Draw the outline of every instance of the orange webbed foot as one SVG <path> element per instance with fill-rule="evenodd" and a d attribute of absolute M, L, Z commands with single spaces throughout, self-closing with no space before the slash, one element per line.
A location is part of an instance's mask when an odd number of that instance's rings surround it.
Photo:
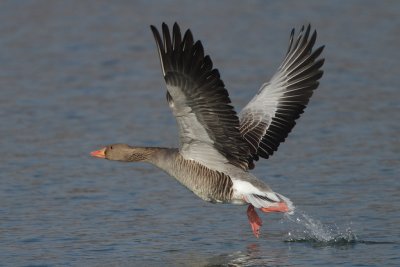
<path fill-rule="evenodd" d="M 290 210 L 285 202 L 280 202 L 273 206 L 260 208 L 261 211 L 266 212 L 287 212 Z"/>
<path fill-rule="evenodd" d="M 262 221 L 261 219 L 256 212 L 253 205 L 250 204 L 248 207 L 247 212 L 248 219 L 254 235 L 255 235 L 256 238 L 259 238 L 260 230 L 260 229 L 262 225 Z"/>

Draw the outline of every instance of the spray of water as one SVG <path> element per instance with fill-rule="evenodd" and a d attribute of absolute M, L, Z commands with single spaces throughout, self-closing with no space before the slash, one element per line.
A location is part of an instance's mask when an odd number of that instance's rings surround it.
<path fill-rule="evenodd" d="M 313 218 L 302 211 L 297 209 L 294 213 L 290 214 L 286 214 L 282 222 L 289 224 L 289 228 L 290 230 L 287 235 L 287 242 L 307 242 L 315 244 L 324 245 L 337 245 L 352 244 L 357 242 L 357 237 L 349 226 L 342 229 L 336 225 L 325 225 L 319 221 Z"/>

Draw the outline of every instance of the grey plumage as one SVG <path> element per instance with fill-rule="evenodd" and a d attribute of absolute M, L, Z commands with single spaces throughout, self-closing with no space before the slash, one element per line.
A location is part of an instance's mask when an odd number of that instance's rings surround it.
<path fill-rule="evenodd" d="M 256 96 L 243 108 L 238 117 L 231 104 L 228 93 L 217 69 L 215 69 L 209 56 L 205 54 L 201 41 L 194 41 L 191 31 L 187 30 L 182 37 L 179 26 L 175 23 L 171 34 L 167 25 L 162 23 L 162 38 L 156 27 L 150 26 L 156 42 L 163 75 L 167 86 L 167 101 L 175 117 L 179 128 L 180 148 L 160 148 L 134 147 L 122 144 L 111 145 L 91 153 L 95 157 L 124 161 L 142 161 L 151 163 L 167 172 L 199 197 L 207 201 L 241 204 L 249 204 L 248 215 L 254 234 L 258 237 L 258 230 L 261 225 L 260 220 L 253 207 L 259 208 L 266 212 L 278 211 L 283 212 L 293 211 L 294 207 L 289 199 L 274 191 L 266 184 L 247 171 L 254 167 L 254 161 L 261 157 L 268 158 L 285 139 L 294 126 L 296 120 L 304 110 L 323 73 L 321 68 L 325 60 L 319 58 L 324 47 L 313 50 L 316 39 L 315 30 L 310 37 L 311 27 L 302 28 L 296 40 L 292 31 L 287 54 L 277 72 L 268 83 L 263 84 Z"/>
<path fill-rule="evenodd" d="M 209 169 L 205 166 L 194 161 L 183 158 L 178 149 L 158 149 L 158 151 L 153 153 L 147 160 L 149 162 L 155 165 L 177 179 L 182 184 L 205 201 L 226 203 L 231 201 L 233 194 L 232 181 L 229 176 L 221 172 Z"/>

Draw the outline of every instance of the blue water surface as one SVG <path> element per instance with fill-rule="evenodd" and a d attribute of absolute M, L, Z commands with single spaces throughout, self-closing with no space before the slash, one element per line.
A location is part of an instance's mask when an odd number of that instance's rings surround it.
<path fill-rule="evenodd" d="M 400 65 L 398 60 L 400 40 L 400 2 L 392 1 L 142 1 L 1 1 L 0 9 L 0 265 L 9 266 L 373 266 L 400 266 L 400 261 L 400 122 Z M 166 103 L 165 90 L 150 24 L 160 25 L 164 21 L 171 24 L 177 20 L 183 28 L 190 27 L 218 68 L 238 112 L 274 73 L 286 52 L 290 30 L 309 23 L 318 30 L 317 45 L 325 44 L 325 74 L 306 111 L 287 140 L 270 159 L 258 161 L 254 174 L 291 199 L 297 208 L 293 215 L 262 214 L 263 224 L 261 238 L 255 239 L 248 224 L 245 206 L 217 205 L 203 202 L 164 173 L 149 165 L 120 163 L 90 158 L 89 152 L 110 143 L 122 142 L 142 146 L 178 146 L 176 123 Z"/>

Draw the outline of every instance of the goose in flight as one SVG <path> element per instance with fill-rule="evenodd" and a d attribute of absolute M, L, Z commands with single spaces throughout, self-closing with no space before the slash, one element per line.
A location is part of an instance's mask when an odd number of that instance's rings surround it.
<path fill-rule="evenodd" d="M 294 28 L 290 36 L 288 50 L 282 63 L 270 81 L 263 84 L 258 92 L 237 116 L 232 106 L 228 93 L 217 69 L 213 67 L 211 57 L 205 54 L 201 41 L 195 41 L 189 28 L 182 36 L 179 25 L 174 23 L 171 34 L 168 25 L 162 23 L 162 36 L 155 26 L 150 26 L 155 39 L 167 90 L 166 95 L 167 101 L 177 121 L 180 143 L 179 148 L 141 147 L 122 144 L 113 144 L 92 152 L 91 156 L 112 160 L 130 162 L 148 162 L 165 171 L 203 200 L 215 203 L 227 203 L 248 205 L 247 214 L 254 235 L 258 238 L 262 222 L 255 209 L 265 212 L 293 212 L 294 206 L 288 198 L 274 191 L 265 183 L 249 172 L 260 157 L 269 158 L 288 135 L 308 103 L 323 74 L 321 68 L 324 62 L 320 55 L 324 47 L 313 49 L 317 36 L 316 31 L 311 32 L 311 27 L 302 27 L 296 38 Z"/>

